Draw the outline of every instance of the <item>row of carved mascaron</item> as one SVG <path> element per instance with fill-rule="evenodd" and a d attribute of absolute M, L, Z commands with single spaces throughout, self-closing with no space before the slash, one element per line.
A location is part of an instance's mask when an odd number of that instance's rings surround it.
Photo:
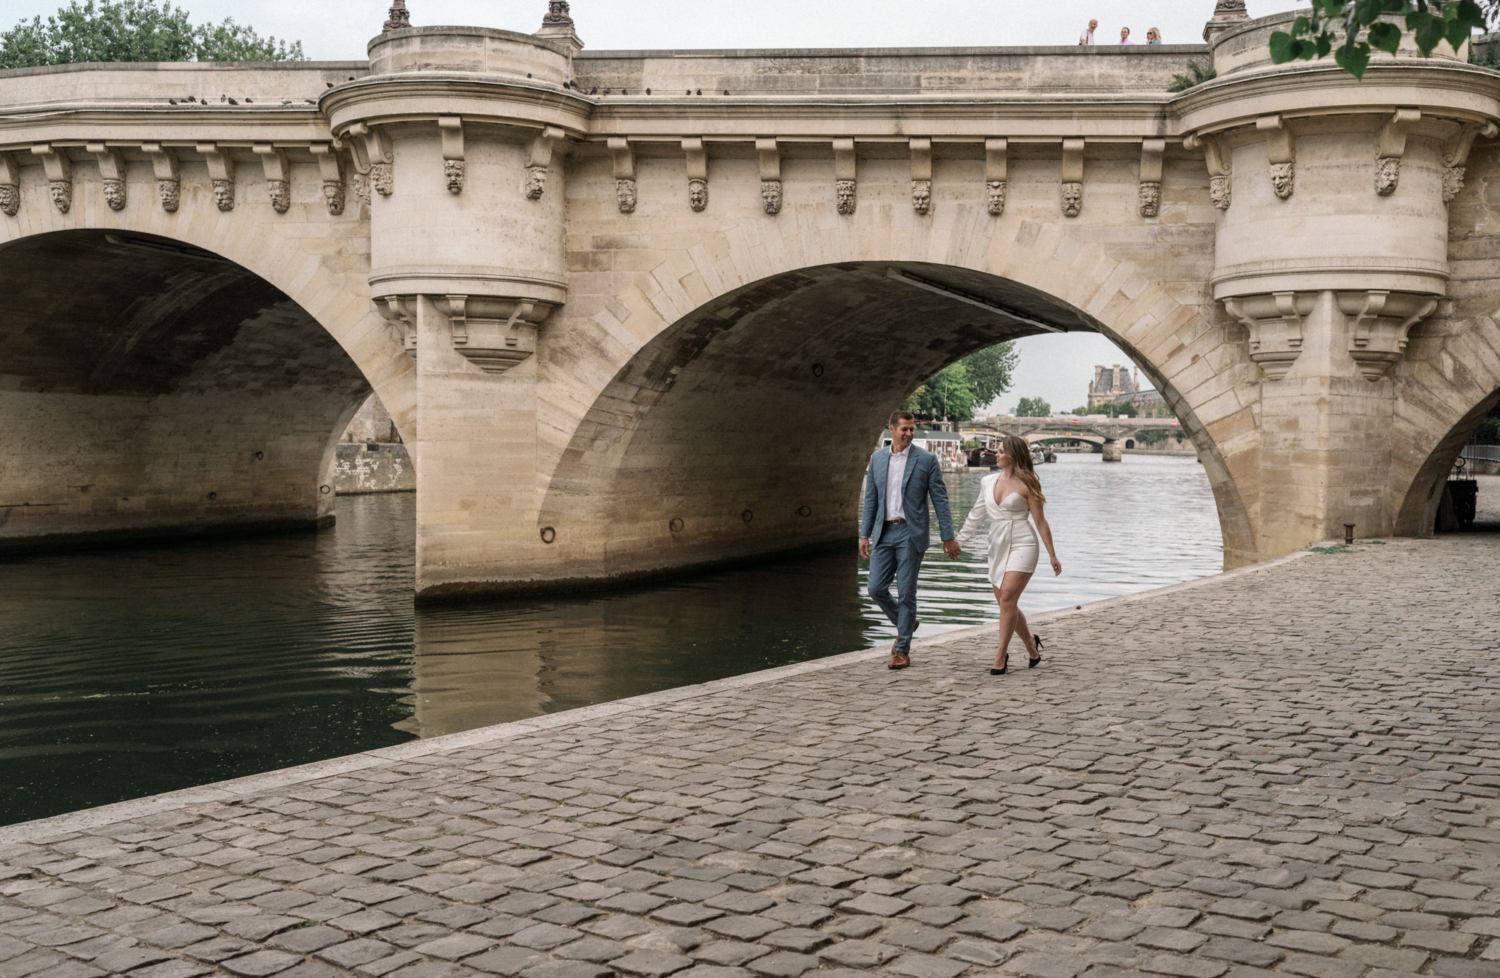
<path fill-rule="evenodd" d="M 315 143 L 310 146 L 321 168 L 323 198 L 330 214 L 343 214 L 347 179 L 360 199 L 369 204 L 372 190 L 386 197 L 395 193 L 394 157 L 381 133 L 364 128 L 350 140 L 353 166 L 350 174 L 337 143 Z M 1401 110 L 1380 129 L 1381 153 L 1374 162 L 1373 183 L 1377 194 L 1391 196 L 1398 186 L 1406 131 L 1421 115 L 1413 110 Z M 1231 207 L 1232 186 L 1228 152 L 1220 136 L 1189 136 L 1184 145 L 1203 151 L 1209 172 L 1211 201 L 1222 211 Z M 1295 143 L 1276 117 L 1266 129 L 1273 193 L 1288 200 L 1295 192 Z M 1146 139 L 1142 146 L 1138 207 L 1141 217 L 1157 217 L 1160 210 L 1163 139 Z M 1442 197 L 1447 203 L 1463 189 L 1467 152 L 1477 135 L 1495 136 L 1494 124 L 1469 124 L 1445 153 Z M 1083 139 L 1064 139 L 1060 204 L 1064 217 L 1078 217 L 1083 207 Z M 853 139 L 835 140 L 834 198 L 838 214 L 853 215 L 859 202 Z M 54 203 L 64 214 L 72 207 L 72 164 L 65 151 L 43 143 L 31 149 L 44 162 Z M 207 161 L 216 205 L 224 212 L 235 208 L 236 170 L 233 159 L 213 143 L 197 145 Z M 1002 215 L 1007 199 L 1007 139 L 986 139 L 986 195 L 989 214 Z M 525 167 L 524 197 L 537 201 L 544 195 L 553 146 L 564 134 L 550 127 L 535 139 Z M 763 207 L 767 214 L 778 214 L 783 206 L 779 148 L 776 139 L 757 139 Z M 608 142 L 614 162 L 618 210 L 633 213 L 637 204 L 634 150 L 627 138 L 613 137 Z M 286 213 L 292 200 L 284 150 L 258 145 L 254 151 L 261 156 L 269 202 L 277 213 Z M 175 153 L 160 144 L 145 143 L 142 148 L 151 156 L 163 210 L 176 212 L 180 198 L 180 177 Z M 125 170 L 118 146 L 88 145 L 99 161 L 105 200 L 113 210 L 123 210 L 127 197 Z M 916 214 L 929 214 L 932 206 L 930 139 L 912 139 L 911 201 Z M 685 139 L 689 205 L 694 212 L 707 209 L 709 193 L 706 153 L 701 139 Z M 461 128 L 445 128 L 444 179 L 450 193 L 462 194 L 466 177 Z M 0 211 L 13 216 L 20 210 L 19 171 L 11 154 L 0 152 Z"/>

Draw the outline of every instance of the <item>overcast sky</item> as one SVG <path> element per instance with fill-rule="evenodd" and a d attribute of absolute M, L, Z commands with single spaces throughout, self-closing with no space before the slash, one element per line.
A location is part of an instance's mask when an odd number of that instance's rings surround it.
<path fill-rule="evenodd" d="M 1051 0 L 1045 3 L 999 0 L 762 0 L 752 3 L 705 2 L 701 0 L 576 0 L 570 5 L 580 35 L 591 50 L 679 48 L 979 46 L 1073 44 L 1091 16 L 1100 20 L 1099 39 L 1117 38 L 1120 26 L 1128 26 L 1141 41 L 1148 26 L 1160 27 L 1166 43 L 1201 43 L 1202 26 L 1214 10 L 1214 0 Z M 195 21 L 228 17 L 279 37 L 302 41 L 309 57 L 346 61 L 363 57 L 367 40 L 379 31 L 390 3 L 384 0 L 184 0 Z M 465 24 L 532 32 L 540 26 L 546 0 L 406 0 L 414 25 Z M 2 0 L 0 22 L 7 28 L 18 19 L 55 13 L 62 0 Z M 1248 0 L 1252 17 L 1308 5 L 1294 0 Z"/>
<path fill-rule="evenodd" d="M 1154 25 L 1167 43 L 1201 43 L 1202 26 L 1214 10 L 1214 0 L 1050 0 L 1044 4 L 1005 0 L 763 0 L 752 3 L 707 3 L 702 0 L 572 0 L 571 9 L 579 33 L 590 50 L 699 48 L 976 46 L 1073 44 L 1090 17 L 1100 20 L 1099 40 L 1117 39 L 1120 26 L 1129 26 L 1138 40 Z M 302 42 L 308 57 L 321 60 L 364 59 L 367 41 L 379 31 L 390 3 L 380 0 L 184 0 L 195 21 L 233 18 L 266 34 Z M 1020 396 L 1044 397 L 1058 412 L 1083 404 L 1094 365 L 1130 362 L 1115 346 L 1093 333 L 1033 338 L 1020 341 L 1022 356 L 1013 391 L 1002 396 L 993 408 L 1008 412 Z M 540 26 L 546 0 L 406 0 L 414 25 L 465 24 L 532 32 Z M 0 0 L 0 27 L 58 10 L 61 0 Z M 1307 5 L 1299 0 L 1248 0 L 1251 16 L 1261 16 Z"/>

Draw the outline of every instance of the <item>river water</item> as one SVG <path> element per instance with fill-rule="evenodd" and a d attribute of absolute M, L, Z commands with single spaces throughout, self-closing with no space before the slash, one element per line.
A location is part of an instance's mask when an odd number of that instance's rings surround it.
<path fill-rule="evenodd" d="M 322 533 L 5 559 L 0 570 L 0 825 L 311 761 L 888 643 L 894 631 L 862 592 L 866 567 L 852 552 L 780 561 L 647 586 L 598 593 L 419 610 L 413 608 L 414 495 L 341 497 L 336 528 Z M 1194 458 L 1128 456 L 1122 464 L 1103 464 L 1097 455 L 1064 455 L 1041 471 L 1064 575 L 1054 580 L 1044 565 L 1021 601 L 1027 612 L 1074 605 L 1216 573 L 1222 564 L 1219 527 L 1206 477 Z M 920 637 L 996 618 L 979 539 L 952 563 L 935 547 L 922 569 Z M 969 510 L 982 472 L 948 476 L 956 521 Z"/>

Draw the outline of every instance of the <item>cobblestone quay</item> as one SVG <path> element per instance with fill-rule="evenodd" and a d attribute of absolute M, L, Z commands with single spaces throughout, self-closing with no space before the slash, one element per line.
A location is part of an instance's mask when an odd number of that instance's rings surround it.
<path fill-rule="evenodd" d="M 360 975 L 697 978 L 886 975 L 926 978 L 1009 974 L 1031 978 L 1260 978 L 1272 972 L 1318 978 L 1486 978 L 1500 971 L 1500 629 L 1494 617 L 1500 538 L 1373 543 L 1050 616 L 1045 667 L 988 677 L 989 629 L 919 644 L 912 670 L 892 674 L 869 652 L 0 829 L 0 978 Z"/>

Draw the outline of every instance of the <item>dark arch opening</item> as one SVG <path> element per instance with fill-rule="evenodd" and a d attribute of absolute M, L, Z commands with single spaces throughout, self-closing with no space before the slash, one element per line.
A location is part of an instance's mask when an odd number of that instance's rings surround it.
<path fill-rule="evenodd" d="M 1101 332 L 1127 352 L 1162 392 L 1201 452 L 1215 460 L 1207 466 L 1220 511 L 1226 549 L 1247 550 L 1251 538 L 1244 509 L 1212 441 L 1161 373 L 1099 320 L 1035 288 L 972 269 L 911 262 L 850 262 L 809 267 L 760 280 L 707 302 L 645 344 L 610 382 L 579 425 L 557 464 L 542 506 L 539 525 L 556 526 L 573 579 L 618 579 L 720 559 L 848 539 L 854 534 L 858 490 L 868 456 L 889 413 L 925 379 L 971 352 L 1046 330 Z"/>
<path fill-rule="evenodd" d="M 1500 532 L 1500 515 L 1492 515 L 1491 508 L 1500 509 L 1500 501 L 1493 498 L 1496 492 L 1489 480 L 1500 472 L 1500 431 L 1479 436 L 1481 429 L 1491 432 L 1500 425 L 1500 389 L 1496 389 L 1464 414 L 1437 444 L 1417 471 L 1398 515 L 1396 532 L 1403 535 L 1429 536 L 1436 532 L 1478 530 L 1484 532 Z M 1458 487 L 1454 482 L 1475 484 Z"/>
<path fill-rule="evenodd" d="M 315 527 L 332 519 L 331 465 L 335 440 L 371 388 L 357 366 L 331 335 L 297 303 L 255 273 L 221 256 L 174 240 L 136 232 L 74 229 L 17 239 L 0 248 L 8 282 L 6 314 L 0 322 L 0 451 L 7 460 L 0 478 L 0 550 L 255 529 Z"/>

